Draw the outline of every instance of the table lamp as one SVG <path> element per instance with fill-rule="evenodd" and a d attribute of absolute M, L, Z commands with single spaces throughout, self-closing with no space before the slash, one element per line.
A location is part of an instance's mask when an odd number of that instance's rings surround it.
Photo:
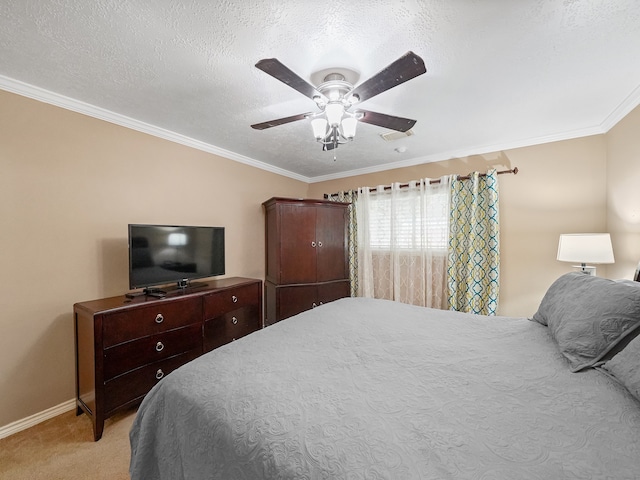
<path fill-rule="evenodd" d="M 579 268 L 584 273 L 595 276 L 597 268 L 586 263 L 601 264 L 609 264 L 614 263 L 614 256 L 610 236 L 608 233 L 583 233 L 581 234 L 561 234 L 558 247 L 557 260 L 567 262 L 573 262 L 581 264 L 573 266 Z"/>

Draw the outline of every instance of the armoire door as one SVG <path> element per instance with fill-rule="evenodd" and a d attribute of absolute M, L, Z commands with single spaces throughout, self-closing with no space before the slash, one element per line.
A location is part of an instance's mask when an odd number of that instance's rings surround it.
<path fill-rule="evenodd" d="M 348 268 L 347 227 L 347 209 L 342 207 L 328 205 L 316 207 L 317 270 L 316 281 L 321 282 L 344 279 L 349 277 Z"/>
<path fill-rule="evenodd" d="M 278 206 L 280 219 L 280 267 L 279 284 L 285 284 L 311 283 L 316 281 L 316 209 L 300 204 L 282 204 Z"/>

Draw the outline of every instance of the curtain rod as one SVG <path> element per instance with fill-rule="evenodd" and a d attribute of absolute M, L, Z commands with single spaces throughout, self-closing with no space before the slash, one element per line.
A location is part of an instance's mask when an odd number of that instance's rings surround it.
<path fill-rule="evenodd" d="M 513 169 L 504 170 L 496 172 L 498 175 L 503 174 L 513 174 L 515 175 L 519 172 L 518 167 L 514 167 Z M 468 174 L 465 176 L 457 176 L 457 180 L 467 180 L 471 178 Z M 327 199 L 332 196 L 338 195 L 340 193 L 333 193 L 331 194 L 324 194 L 324 198 Z M 430 180 L 429 184 L 436 184 L 440 183 L 440 179 L 433 179 L 435 180 Z M 406 183 L 404 184 L 400 184 L 400 188 L 406 188 L 410 184 Z M 384 190 L 390 190 L 392 187 L 389 185 L 384 187 Z M 479 176 L 482 177 L 486 176 L 486 173 L 480 173 Z M 342 193 L 347 193 L 346 191 Z"/>

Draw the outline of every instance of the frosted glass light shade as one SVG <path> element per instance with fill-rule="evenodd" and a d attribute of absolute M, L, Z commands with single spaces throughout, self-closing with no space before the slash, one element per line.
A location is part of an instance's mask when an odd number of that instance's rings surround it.
<path fill-rule="evenodd" d="M 327 128 L 327 121 L 323 118 L 316 118 L 311 121 L 314 136 L 316 140 L 320 140 L 325 137 Z"/>
<path fill-rule="evenodd" d="M 339 103 L 330 103 L 325 107 L 325 112 L 329 126 L 333 127 L 339 125 L 343 115 L 344 109 L 343 105 Z"/>
<path fill-rule="evenodd" d="M 352 117 L 347 117 L 342 120 L 342 129 L 344 137 L 348 139 L 354 139 L 356 132 L 357 122 L 356 118 Z"/>
<path fill-rule="evenodd" d="M 574 262 L 584 264 L 588 263 L 601 264 L 609 264 L 614 263 L 614 256 L 610 236 L 608 233 L 588 234 L 561 234 L 558 247 L 557 260 L 568 262 Z"/>

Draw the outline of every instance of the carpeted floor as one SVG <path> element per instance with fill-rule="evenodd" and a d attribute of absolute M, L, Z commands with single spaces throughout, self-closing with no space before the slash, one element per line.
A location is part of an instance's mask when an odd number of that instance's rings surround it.
<path fill-rule="evenodd" d="M 91 420 L 85 415 L 76 416 L 74 411 L 68 412 L 30 428 L 0 440 L 0 480 L 85 480 L 90 479 L 129 480 L 128 468 L 130 457 L 130 451 L 128 435 L 136 410 L 132 409 L 118 414 L 106 421 L 103 435 L 101 440 L 94 442 Z"/>

